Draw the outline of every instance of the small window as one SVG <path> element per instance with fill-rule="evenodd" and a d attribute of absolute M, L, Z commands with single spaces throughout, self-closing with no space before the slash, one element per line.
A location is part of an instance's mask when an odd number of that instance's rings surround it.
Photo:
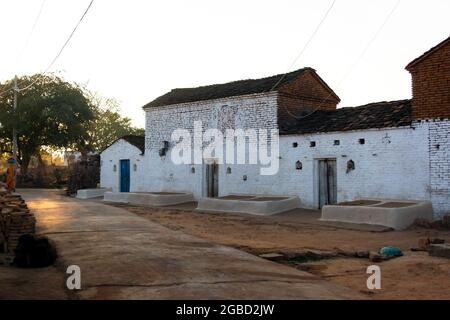
<path fill-rule="evenodd" d="M 365 139 L 363 138 L 360 138 L 358 141 L 360 142 L 358 143 L 362 145 L 365 144 Z"/>
<path fill-rule="evenodd" d="M 310 143 L 310 147 L 316 147 L 316 142 L 315 141 L 311 141 Z"/>
<path fill-rule="evenodd" d="M 335 146 L 340 145 L 340 140 L 334 140 L 334 144 Z"/>
<path fill-rule="evenodd" d="M 244 180 L 242 181 L 247 181 L 248 178 L 247 175 L 244 175 L 242 179 Z"/>
<path fill-rule="evenodd" d="M 296 142 L 293 143 L 293 148 L 297 148 L 298 147 L 298 143 Z"/>
<path fill-rule="evenodd" d="M 137 164 L 133 164 L 133 171 L 137 171 Z"/>
<path fill-rule="evenodd" d="M 192 167 L 191 169 L 191 173 L 194 174 L 195 174 L 195 167 Z"/>
<path fill-rule="evenodd" d="M 301 161 L 297 161 L 296 164 L 296 170 L 302 170 L 302 162 Z"/>
<path fill-rule="evenodd" d="M 114 164 L 113 167 L 113 171 L 116 172 L 117 170 L 117 165 Z"/>
<path fill-rule="evenodd" d="M 231 174 L 231 168 L 229 167 L 227 167 L 226 173 L 229 174 Z"/>

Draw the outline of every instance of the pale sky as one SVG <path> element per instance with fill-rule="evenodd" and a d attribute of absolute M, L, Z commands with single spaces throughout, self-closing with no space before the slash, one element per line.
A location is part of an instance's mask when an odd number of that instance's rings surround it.
<path fill-rule="evenodd" d="M 220 0 L 161 0 L 157 1 L 139 0 L 96 0 L 66 49 L 50 71 L 59 71 L 66 80 L 89 84 L 88 88 L 120 102 L 123 114 L 133 119 L 135 125 L 144 127 L 144 115 L 141 106 L 175 87 L 191 87 L 251 78 L 258 78 L 286 72 L 303 47 L 333 0 Z M 360 59 L 359 58 L 398 0 L 337 0 L 332 10 L 304 53 L 290 71 L 306 66 L 314 67 L 320 75 L 343 100 L 338 107 L 353 106 L 379 101 L 411 98 L 410 74 L 403 68 L 411 61 L 450 35 L 450 0 L 402 0 L 391 18 Z M 0 31 L 2 47 L 0 54 L 0 82 L 16 75 L 31 74 L 44 70 L 55 56 L 91 0 L 46 0 L 39 20 L 24 53 L 18 61 L 41 5 L 42 0 L 0 0 Z"/>

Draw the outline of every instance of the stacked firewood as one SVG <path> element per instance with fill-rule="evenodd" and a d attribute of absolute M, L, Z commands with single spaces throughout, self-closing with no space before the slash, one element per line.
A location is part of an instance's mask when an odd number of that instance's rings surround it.
<path fill-rule="evenodd" d="M 25 202 L 20 195 L 12 195 L 0 190 L 0 246 L 1 244 L 0 252 L 9 253 L 13 253 L 15 248 L 17 247 L 19 237 L 24 234 L 34 234 L 35 230 L 36 220 L 34 216 L 28 208 Z"/>

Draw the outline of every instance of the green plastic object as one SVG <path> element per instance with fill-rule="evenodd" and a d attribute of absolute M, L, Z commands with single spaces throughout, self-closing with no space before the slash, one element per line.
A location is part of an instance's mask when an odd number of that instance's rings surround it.
<path fill-rule="evenodd" d="M 391 246 L 386 246 L 388 247 L 384 247 L 380 250 L 380 254 L 388 257 L 397 256 L 403 256 L 403 253 L 400 248 Z"/>

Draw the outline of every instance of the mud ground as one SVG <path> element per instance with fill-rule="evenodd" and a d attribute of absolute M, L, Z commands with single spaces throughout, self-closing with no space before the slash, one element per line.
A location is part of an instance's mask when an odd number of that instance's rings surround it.
<path fill-rule="evenodd" d="M 249 215 L 196 212 L 188 204 L 179 208 L 148 208 L 119 205 L 127 210 L 172 229 L 181 231 L 216 243 L 234 247 L 257 255 L 265 253 L 280 252 L 292 252 L 308 250 L 332 251 L 338 249 L 356 251 L 366 250 L 377 251 L 384 246 L 399 246 L 403 251 L 405 256 L 377 263 L 381 268 L 382 276 L 382 290 L 368 290 L 366 286 L 367 275 L 366 270 L 367 266 L 374 264 L 367 259 L 342 257 L 299 263 L 284 261 L 279 262 L 314 274 L 334 283 L 345 286 L 363 294 L 368 298 L 381 299 L 450 299 L 450 260 L 442 258 L 430 257 L 427 252 L 414 252 L 409 249 L 418 245 L 418 239 L 426 237 L 441 238 L 450 243 L 450 231 L 416 228 L 404 231 L 391 231 L 375 227 L 317 222 L 319 211 L 300 209 L 294 211 L 269 217 L 262 217 Z"/>

